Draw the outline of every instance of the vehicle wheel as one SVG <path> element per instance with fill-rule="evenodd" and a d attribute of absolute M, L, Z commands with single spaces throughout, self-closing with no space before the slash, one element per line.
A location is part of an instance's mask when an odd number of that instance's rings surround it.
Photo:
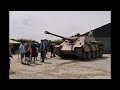
<path fill-rule="evenodd" d="M 82 48 L 76 48 L 75 51 L 75 55 L 79 58 L 81 59 L 82 57 L 82 52 L 83 52 Z"/>
<path fill-rule="evenodd" d="M 92 51 L 92 58 L 96 58 L 95 53 L 95 51 Z"/>
<path fill-rule="evenodd" d="M 87 52 L 87 59 L 91 59 L 91 52 Z"/>
<path fill-rule="evenodd" d="M 87 53 L 85 52 L 83 52 L 83 59 L 87 59 Z"/>
<path fill-rule="evenodd" d="M 99 51 L 98 50 L 95 52 L 97 58 L 98 56 L 99 58 Z"/>
<path fill-rule="evenodd" d="M 103 50 L 99 50 L 99 57 L 102 57 L 103 53 Z"/>

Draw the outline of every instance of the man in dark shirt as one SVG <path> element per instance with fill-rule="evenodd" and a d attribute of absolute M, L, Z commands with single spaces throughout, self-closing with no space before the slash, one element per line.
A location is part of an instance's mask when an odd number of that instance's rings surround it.
<path fill-rule="evenodd" d="M 9 70 L 10 68 L 10 61 L 11 63 L 10 59 L 9 57 L 9 59 Z M 10 53 L 9 51 L 9 56 L 10 57 L 12 58 L 11 54 Z"/>
<path fill-rule="evenodd" d="M 33 41 L 31 46 L 32 52 L 32 57 L 34 57 L 34 64 L 35 62 L 35 57 L 37 56 L 36 47 L 35 41 Z"/>
<path fill-rule="evenodd" d="M 51 56 L 49 57 L 53 57 L 53 52 L 54 48 L 52 43 L 50 44 L 50 48 Z"/>
<path fill-rule="evenodd" d="M 53 43 L 53 57 L 55 57 L 55 48 L 56 50 L 55 45 L 57 44 Z"/>
<path fill-rule="evenodd" d="M 48 45 L 46 41 L 45 43 L 45 48 L 44 53 L 44 57 L 47 58 L 47 57 L 46 54 L 47 56 Z"/>

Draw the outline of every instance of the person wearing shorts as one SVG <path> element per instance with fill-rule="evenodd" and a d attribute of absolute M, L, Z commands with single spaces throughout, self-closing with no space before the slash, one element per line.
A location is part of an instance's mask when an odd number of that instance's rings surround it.
<path fill-rule="evenodd" d="M 21 64 L 24 64 L 23 60 L 25 51 L 24 46 L 24 42 L 21 42 L 21 45 L 19 47 L 19 51 L 21 55 Z"/>
<path fill-rule="evenodd" d="M 30 44 L 29 43 L 25 43 L 24 47 L 25 45 L 25 64 L 30 64 L 31 64 L 30 59 Z M 26 62 L 27 62 L 28 63 L 26 63 Z"/>

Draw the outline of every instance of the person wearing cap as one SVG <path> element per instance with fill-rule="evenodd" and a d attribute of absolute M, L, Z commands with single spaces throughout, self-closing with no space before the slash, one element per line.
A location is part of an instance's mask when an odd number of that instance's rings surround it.
<path fill-rule="evenodd" d="M 44 62 L 44 53 L 45 47 L 44 40 L 41 40 L 40 49 L 42 61 L 40 62 Z"/>

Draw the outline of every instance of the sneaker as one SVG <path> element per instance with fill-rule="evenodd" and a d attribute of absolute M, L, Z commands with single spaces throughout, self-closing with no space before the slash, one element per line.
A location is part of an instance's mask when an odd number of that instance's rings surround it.
<path fill-rule="evenodd" d="M 27 65 L 30 65 L 30 63 L 27 63 Z"/>
<path fill-rule="evenodd" d="M 24 64 L 22 61 L 21 64 Z"/>

